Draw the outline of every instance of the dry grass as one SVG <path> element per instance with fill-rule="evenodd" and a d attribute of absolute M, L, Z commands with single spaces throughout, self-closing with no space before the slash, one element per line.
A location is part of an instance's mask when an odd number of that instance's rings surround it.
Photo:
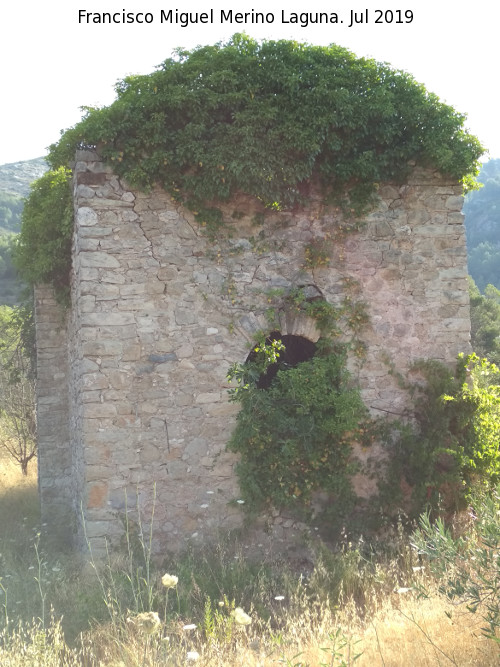
<path fill-rule="evenodd" d="M 498 645 L 483 636 L 480 628 L 482 619 L 462 608 L 454 607 L 451 603 L 437 594 L 426 600 L 419 600 L 415 597 L 387 600 L 385 608 L 379 611 L 359 636 L 361 641 L 358 646 L 363 655 L 356 664 L 360 667 L 397 667 L 414 664 L 419 666 L 450 665 L 474 665 L 489 666 L 498 665 L 499 659 Z"/>
<path fill-rule="evenodd" d="M 260 624 L 237 631 L 229 642 L 205 641 L 198 629 L 183 638 L 180 627 L 170 629 L 168 642 L 163 638 L 148 639 L 130 631 L 125 642 L 113 633 L 111 628 L 101 627 L 91 640 L 94 655 L 98 654 L 100 665 L 152 666 L 184 664 L 187 651 L 197 651 L 200 656 L 199 664 L 209 667 L 265 667 L 281 664 L 297 667 L 328 665 L 367 667 L 400 667 L 410 665 L 418 667 L 437 667 L 443 665 L 494 667 L 499 664 L 498 646 L 481 635 L 477 618 L 467 612 L 460 611 L 438 596 L 423 602 L 413 597 L 398 601 L 397 609 L 391 600 L 365 625 L 348 613 L 341 612 L 334 615 L 326 608 L 312 612 L 306 609 L 300 617 L 284 614 L 280 633 Z"/>
<path fill-rule="evenodd" d="M 248 579 L 244 589 L 240 587 L 241 600 L 247 595 L 246 610 L 252 614 L 252 624 L 244 627 L 234 625 L 227 604 L 216 619 L 203 611 L 204 596 L 212 582 L 195 586 L 196 596 L 191 590 L 194 579 L 187 569 L 170 564 L 168 570 L 179 575 L 179 594 L 187 592 L 180 615 L 174 604 L 158 633 L 148 636 L 137 626 L 127 622 L 129 597 L 116 605 L 110 619 L 105 599 L 109 592 L 98 585 L 93 567 L 86 567 L 74 556 L 45 552 L 38 560 L 33 549 L 39 527 L 36 470 L 34 465 L 26 479 L 11 461 L 0 458 L 0 629 L 0 664 L 4 667 L 44 666 L 49 667 L 152 667 L 196 664 L 187 660 L 188 652 L 200 654 L 196 663 L 208 667 L 264 667 L 282 664 L 290 667 L 351 666 L 361 667 L 444 666 L 496 666 L 500 662 L 498 645 L 481 634 L 481 619 L 461 607 L 454 606 L 437 592 L 437 583 L 429 579 L 425 583 L 432 593 L 428 599 L 418 599 L 412 589 L 400 594 L 392 592 L 411 572 L 411 563 L 403 563 L 410 557 L 401 550 L 398 563 L 390 561 L 364 574 L 354 553 L 348 554 L 339 571 L 331 573 L 339 564 L 333 560 L 320 568 L 307 581 L 297 581 L 297 575 L 291 573 L 284 600 L 277 602 L 268 588 L 274 584 L 270 574 L 254 575 L 254 570 L 233 571 L 245 566 L 241 559 L 235 560 L 221 548 L 219 577 L 226 576 L 232 567 L 231 581 Z M 343 572 L 344 594 L 335 604 L 329 604 L 330 590 L 322 596 L 320 591 L 339 576 Z M 123 587 L 127 582 L 123 560 L 116 559 L 109 568 L 108 575 Z M 162 616 L 165 591 L 160 588 L 155 593 L 155 607 Z M 351 595 L 369 612 L 360 615 Z M 40 594 L 47 596 L 42 624 Z M 195 622 L 197 628 L 183 631 L 183 625 Z M 51 620 L 49 607 L 53 604 L 57 612 Z M 274 580 L 275 590 L 287 580 Z M 219 582 L 221 590 L 228 586 L 227 580 Z M 87 626 L 79 640 L 76 636 Z M 170 602 L 176 600 L 171 590 Z M 38 588 L 37 575 L 43 585 Z"/>
<path fill-rule="evenodd" d="M 14 506 L 19 499 L 24 493 L 29 499 L 28 506 L 31 511 L 34 506 L 38 506 L 37 491 L 37 473 L 36 460 L 30 463 L 27 476 L 23 476 L 19 465 L 15 462 L 4 452 L 0 448 L 0 495 L 2 506 L 4 502 Z M 16 520 L 20 516 L 20 511 L 15 511 L 13 515 Z M 4 525 L 0 523 L 0 530 L 3 530 Z M 30 502 L 34 499 L 34 503 Z"/>
<path fill-rule="evenodd" d="M 18 540 L 22 531 L 31 529 L 36 525 L 39 519 L 39 507 L 37 483 L 37 474 L 36 461 L 30 464 L 27 476 L 23 476 L 19 466 L 9 458 L 0 449 L 0 544 L 8 540 Z"/>

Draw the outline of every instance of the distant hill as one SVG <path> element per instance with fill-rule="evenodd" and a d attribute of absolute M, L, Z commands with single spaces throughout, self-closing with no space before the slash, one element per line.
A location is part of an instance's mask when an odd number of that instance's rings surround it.
<path fill-rule="evenodd" d="M 43 157 L 31 160 L 0 165 L 0 235 L 20 232 L 21 214 L 25 197 L 29 194 L 30 184 L 41 176 L 47 171 L 48 166 Z"/>
<path fill-rule="evenodd" d="M 30 160 L 0 165 L 0 305 L 14 305 L 20 302 L 23 286 L 17 279 L 16 273 L 11 261 L 11 249 L 14 237 L 20 230 L 21 216 L 25 198 L 29 193 L 31 183 L 39 178 L 49 169 L 44 157 Z"/>
<path fill-rule="evenodd" d="M 0 165 L 0 194 L 9 194 L 21 197 L 26 197 L 29 193 L 29 187 L 32 182 L 42 176 L 48 169 L 45 158 L 41 157 L 30 160 Z"/>

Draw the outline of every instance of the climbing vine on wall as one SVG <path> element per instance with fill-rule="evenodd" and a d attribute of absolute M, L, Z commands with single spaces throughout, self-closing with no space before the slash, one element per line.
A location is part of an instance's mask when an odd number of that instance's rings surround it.
<path fill-rule="evenodd" d="M 351 459 L 352 441 L 363 430 L 362 423 L 368 416 L 357 389 L 351 386 L 345 364 L 345 349 L 339 347 L 300 363 L 294 368 L 279 371 L 268 389 L 259 389 L 254 382 L 252 364 L 239 375 L 235 367 L 229 377 L 237 377 L 242 381 L 235 397 L 241 405 L 236 427 L 229 443 L 229 449 L 242 455 L 237 468 L 242 494 L 251 509 L 260 509 L 267 505 L 300 509 L 308 508 L 315 491 L 323 490 L 341 499 L 342 507 L 353 498 L 349 476 L 356 470 L 356 463 Z M 261 353 L 266 347 L 260 342 Z"/>
<path fill-rule="evenodd" d="M 268 293 L 268 317 L 271 327 L 276 325 L 278 312 L 299 313 L 314 320 L 322 336 L 316 344 L 316 354 L 292 368 L 282 362 L 287 356 L 281 340 L 263 334 L 254 346 L 246 364 L 234 363 L 227 377 L 235 384 L 230 391 L 231 399 L 240 403 L 241 407 L 228 448 L 241 455 L 237 468 L 241 492 L 250 509 L 260 509 L 265 506 L 285 507 L 308 512 L 315 492 L 322 491 L 337 499 L 336 507 L 339 516 L 354 504 L 351 476 L 360 466 L 352 456 L 353 443 L 371 444 L 372 428 L 367 409 L 346 367 L 348 349 L 356 351 L 359 343 L 356 337 L 367 320 L 364 304 L 346 299 L 337 307 L 319 298 L 310 300 L 304 287 L 291 290 L 273 290 Z M 277 372 L 265 390 L 259 380 L 270 366 L 278 366 Z M 340 342 L 348 329 L 353 337 L 348 343 Z"/>
<path fill-rule="evenodd" d="M 338 306 L 329 303 L 317 293 L 313 296 L 308 295 L 308 286 L 296 287 L 291 289 L 275 288 L 267 291 L 266 298 L 268 305 L 266 312 L 266 317 L 271 327 L 275 328 L 279 326 L 279 313 L 285 312 L 303 315 L 313 320 L 325 341 L 331 341 L 342 336 L 350 338 L 350 345 L 356 347 L 359 343 L 358 335 L 369 320 L 366 304 L 352 297 L 357 288 L 357 282 L 348 278 L 344 282 L 344 297 Z"/>
<path fill-rule="evenodd" d="M 47 172 L 39 179 L 33 183 L 22 213 L 22 226 L 14 251 L 13 259 L 16 267 L 26 283 L 32 285 L 46 283 L 52 285 L 59 300 L 63 302 L 68 298 L 69 276 L 71 265 L 71 248 L 73 224 L 73 205 L 71 191 L 71 171 L 63 166 L 51 171 Z"/>

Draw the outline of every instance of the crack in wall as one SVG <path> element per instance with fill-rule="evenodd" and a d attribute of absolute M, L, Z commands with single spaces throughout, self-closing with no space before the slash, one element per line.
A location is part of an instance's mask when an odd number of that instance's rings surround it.
<path fill-rule="evenodd" d="M 152 240 L 148 236 L 142 225 L 141 220 L 141 216 L 135 210 L 135 208 L 132 209 L 137 217 L 137 221 L 136 219 L 137 224 L 141 231 L 144 238 L 148 243 L 150 248 L 149 253 L 152 258 L 156 261 L 159 267 L 161 267 L 161 261 L 155 254 L 154 245 Z"/>

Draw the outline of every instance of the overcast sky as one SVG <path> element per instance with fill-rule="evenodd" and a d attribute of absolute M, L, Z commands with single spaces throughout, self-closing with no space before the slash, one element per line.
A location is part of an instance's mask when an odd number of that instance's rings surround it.
<path fill-rule="evenodd" d="M 466 126 L 489 148 L 489 157 L 500 158 L 498 55 L 500 3 L 457 0 L 414 0 L 395 3 L 390 0 L 355 0 L 350 4 L 310 0 L 270 1 L 211 3 L 128 0 L 63 0 L 8 0 L 0 10 L 1 85 L 0 128 L 0 164 L 29 159 L 44 155 L 49 144 L 57 141 L 61 130 L 73 126 L 81 117 L 80 106 L 105 105 L 114 101 L 114 83 L 128 74 L 151 72 L 179 46 L 190 48 L 227 39 L 235 32 L 244 32 L 257 39 L 289 39 L 321 45 L 336 43 L 349 49 L 359 56 L 371 57 L 407 71 L 444 101 L 468 116 Z M 149 13 L 153 20 L 148 24 L 100 24 L 79 22 L 79 10 L 93 14 L 106 12 Z M 183 27 L 178 23 L 161 22 L 161 10 L 167 12 L 213 12 L 213 22 Z M 294 13 L 337 13 L 339 23 L 301 25 L 292 23 Z M 266 24 L 236 22 L 236 12 L 266 13 Z M 351 25 L 351 11 L 365 20 L 368 9 L 368 22 Z M 221 20 L 221 10 L 228 14 L 232 9 L 233 23 Z M 377 18 L 389 21 L 376 23 Z"/>

